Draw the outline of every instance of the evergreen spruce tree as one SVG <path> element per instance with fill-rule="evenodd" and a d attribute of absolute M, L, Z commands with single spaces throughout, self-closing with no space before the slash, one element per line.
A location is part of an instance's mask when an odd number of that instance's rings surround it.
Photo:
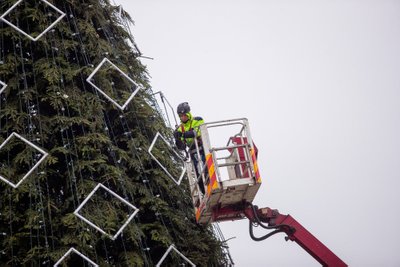
<path fill-rule="evenodd" d="M 178 187 L 148 154 L 148 149 L 157 132 L 168 138 L 172 136 L 165 124 L 154 100 L 145 66 L 139 60 L 140 53 L 126 25 L 132 21 L 128 14 L 104 0 L 31 0 L 24 0 L 7 13 L 18 0 L 0 0 L 0 15 L 4 15 L 0 25 L 0 136 L 0 176 L 10 182 L 0 180 L 0 266 L 53 266 L 71 247 L 100 266 L 154 266 L 172 244 L 196 266 L 222 266 L 227 265 L 220 242 L 214 237 L 212 229 L 196 224 L 186 180 Z M 154 148 L 154 153 L 173 174 L 178 176 L 182 170 L 178 159 L 162 141 Z M 89 266 L 89 261 L 74 251 L 63 259 L 60 266 Z M 172 250 L 161 266 L 177 266 L 185 262 L 183 258 Z M 140 209 L 119 235 L 118 231 L 136 208 Z M 86 80 L 93 73 L 92 83 L 113 99 L 115 104 Z M 94 227 L 73 213 L 81 206 L 79 214 L 95 225 Z M 57 9 L 65 13 L 64 17 L 48 30 L 61 14 Z M 124 104 L 134 92 L 134 96 L 124 109 L 118 108 Z M 107 61 L 94 73 L 105 57 Z M 88 197 L 99 184 L 104 185 Z M 24 34 L 13 28 L 9 23 L 17 26 Z M 31 143 L 44 151 L 37 150 Z M 32 173 L 24 177 L 32 169 Z M 82 206 L 85 199 L 89 200 Z"/>

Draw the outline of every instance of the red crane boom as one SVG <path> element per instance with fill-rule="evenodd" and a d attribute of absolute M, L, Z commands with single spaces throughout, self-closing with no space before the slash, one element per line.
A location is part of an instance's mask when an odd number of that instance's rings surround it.
<path fill-rule="evenodd" d="M 213 221 L 219 221 L 236 220 L 245 216 L 250 220 L 249 229 L 251 238 L 256 241 L 262 241 L 275 234 L 282 232 L 287 234 L 286 240 L 290 240 L 295 242 L 299 245 L 323 266 L 336 267 L 344 267 L 348 265 L 343 261 L 327 247 L 290 215 L 286 215 L 280 214 L 278 210 L 268 208 L 258 208 L 250 203 L 247 203 L 243 205 L 234 205 L 214 210 L 214 214 Z M 254 224 L 273 231 L 261 237 L 255 237 L 253 233 L 253 228 Z"/>

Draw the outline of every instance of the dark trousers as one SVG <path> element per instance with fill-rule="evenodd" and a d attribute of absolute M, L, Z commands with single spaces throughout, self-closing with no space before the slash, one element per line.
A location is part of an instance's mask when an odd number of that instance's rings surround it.
<path fill-rule="evenodd" d="M 198 169 L 198 165 L 199 161 L 198 156 L 196 149 L 191 149 L 190 152 L 191 152 L 190 155 L 191 159 L 193 162 L 198 180 L 198 184 L 200 189 L 203 194 L 205 194 L 205 189 L 203 180 L 201 177 L 200 169 Z M 205 163 L 205 156 L 203 147 L 199 146 L 199 150 L 201 159 L 201 165 L 202 167 Z M 205 167 L 204 166 L 203 172 L 205 171 Z"/>

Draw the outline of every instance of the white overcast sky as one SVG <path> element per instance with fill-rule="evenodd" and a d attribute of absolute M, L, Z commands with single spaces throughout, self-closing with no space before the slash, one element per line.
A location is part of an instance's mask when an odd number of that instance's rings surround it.
<path fill-rule="evenodd" d="M 259 0 L 111 0 L 123 5 L 135 21 L 132 32 L 142 53 L 155 60 L 141 60 L 148 67 L 154 91 L 162 91 L 175 108 L 180 102 L 189 101 L 194 114 L 210 121 L 245 117 L 249 119 L 253 138 L 259 149 L 259 166 L 264 181 L 254 203 L 261 207 L 278 208 L 282 214 L 290 214 L 325 244 L 350 266 L 400 266 L 400 78 L 400 1 L 342 0 L 277 1 Z M 293 242 L 285 242 L 283 233 L 261 242 L 251 241 L 248 232 L 248 221 L 220 223 L 225 238 L 237 237 L 227 241 L 236 266 L 320 266 L 315 260 Z"/>

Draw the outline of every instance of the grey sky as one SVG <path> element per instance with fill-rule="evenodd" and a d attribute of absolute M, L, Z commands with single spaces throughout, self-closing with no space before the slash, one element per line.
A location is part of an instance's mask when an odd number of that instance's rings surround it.
<path fill-rule="evenodd" d="M 130 13 L 136 24 L 132 31 L 143 54 L 155 59 L 141 61 L 148 66 L 154 91 L 162 91 L 174 106 L 186 100 L 191 104 L 194 115 L 200 115 L 207 121 L 245 117 L 249 119 L 253 138 L 259 149 L 259 163 L 263 184 L 254 203 L 262 207 L 266 206 L 279 209 L 281 213 L 289 213 L 347 263 L 351 266 L 400 266 L 400 233 L 397 229 L 400 224 L 400 126 L 400 1 L 317 0 L 313 1 L 253 1 L 133 0 L 116 0 Z M 237 236 L 228 242 L 236 266 L 320 266 L 317 262 L 293 242 L 285 242 L 282 234 L 261 242 L 251 241 L 248 232 L 248 222 L 239 221 L 220 224 L 226 238 Z"/>

